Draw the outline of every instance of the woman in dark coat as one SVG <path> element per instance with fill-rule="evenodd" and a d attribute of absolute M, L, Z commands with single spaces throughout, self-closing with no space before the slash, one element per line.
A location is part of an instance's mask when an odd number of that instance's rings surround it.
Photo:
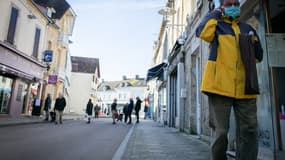
<path fill-rule="evenodd" d="M 91 118 L 93 109 L 93 104 L 90 98 L 89 100 L 86 107 L 86 113 L 88 117 L 88 119 L 87 123 L 89 124 L 91 122 Z"/>
<path fill-rule="evenodd" d="M 126 103 L 124 106 L 123 110 L 124 116 L 124 122 L 127 123 L 128 115 L 128 105 L 130 104 Z"/>
<path fill-rule="evenodd" d="M 130 102 L 128 106 L 128 114 L 129 120 L 128 124 L 131 124 L 132 122 L 132 118 L 131 117 L 134 106 L 134 102 L 132 98 L 130 98 Z"/>
<path fill-rule="evenodd" d="M 142 100 L 138 97 L 136 97 L 135 111 L 136 116 L 137 120 L 136 123 L 139 123 L 139 112 L 141 108 L 141 106 Z"/>

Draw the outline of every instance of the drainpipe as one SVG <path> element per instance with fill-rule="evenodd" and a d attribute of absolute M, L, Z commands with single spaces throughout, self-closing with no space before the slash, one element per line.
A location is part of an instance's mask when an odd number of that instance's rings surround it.
<path fill-rule="evenodd" d="M 171 95 L 170 90 L 170 75 L 168 75 L 167 78 L 167 87 L 166 85 L 167 93 L 167 115 L 166 113 L 167 117 L 166 118 L 168 126 L 171 127 L 172 121 L 172 113 L 171 115 L 172 109 L 170 107 L 171 104 L 170 99 L 171 96 L 170 93 Z"/>
<path fill-rule="evenodd" d="M 199 97 L 200 93 L 199 86 L 200 86 L 199 79 L 200 75 L 199 68 L 199 59 L 197 55 L 196 60 L 196 85 L 197 85 L 196 90 L 196 118 L 197 126 L 196 124 L 197 128 L 197 134 L 200 138 L 201 132 L 201 112 L 200 97 L 199 99 L 200 95 Z"/>
<path fill-rule="evenodd" d="M 177 66 L 178 74 L 178 91 L 177 89 L 178 96 L 177 105 L 177 110 L 178 116 L 177 114 L 178 120 L 177 119 L 178 124 L 177 124 L 181 131 L 182 129 L 183 131 L 184 123 L 184 118 L 183 118 L 185 113 L 184 106 L 184 98 L 186 97 L 185 90 L 184 82 L 185 76 L 184 68 L 184 64 L 183 62 L 179 62 Z"/>

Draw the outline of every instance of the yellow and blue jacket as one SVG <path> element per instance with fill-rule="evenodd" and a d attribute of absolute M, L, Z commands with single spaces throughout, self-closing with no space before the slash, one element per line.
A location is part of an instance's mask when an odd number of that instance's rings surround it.
<path fill-rule="evenodd" d="M 263 51 L 259 39 L 255 30 L 249 25 L 245 23 L 240 22 L 239 18 L 233 19 L 233 20 L 228 17 L 223 17 L 219 11 L 213 10 L 215 11 L 210 12 L 204 17 L 199 25 L 196 30 L 196 36 L 200 38 L 205 41 L 210 43 L 209 48 L 210 51 L 208 61 L 207 61 L 203 75 L 201 86 L 201 91 L 205 93 L 211 93 L 220 95 L 239 99 L 248 98 L 256 98 L 256 95 L 249 95 L 244 93 L 245 87 L 245 69 L 241 58 L 239 44 L 239 34 L 245 34 L 253 33 L 254 38 L 255 42 L 255 57 L 257 62 L 261 61 L 263 57 Z"/>

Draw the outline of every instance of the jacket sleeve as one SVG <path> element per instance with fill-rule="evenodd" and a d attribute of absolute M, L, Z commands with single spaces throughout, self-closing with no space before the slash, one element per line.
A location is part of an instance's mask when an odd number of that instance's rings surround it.
<path fill-rule="evenodd" d="M 260 40 L 255 30 L 254 33 L 254 48 L 255 52 L 253 53 L 255 53 L 255 57 L 257 61 L 257 62 L 261 62 L 263 59 L 263 49 L 261 45 Z"/>
<path fill-rule="evenodd" d="M 199 25 L 196 29 L 196 36 L 206 41 L 207 42 L 212 42 L 215 36 L 216 27 L 218 22 L 218 18 L 219 20 L 221 16 L 221 12 L 216 10 L 213 11 L 208 13 L 207 13 L 205 17 L 204 17 Z"/>

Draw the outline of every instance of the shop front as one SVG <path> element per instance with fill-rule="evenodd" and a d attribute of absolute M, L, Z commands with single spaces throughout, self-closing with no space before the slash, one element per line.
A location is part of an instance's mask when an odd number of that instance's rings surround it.
<path fill-rule="evenodd" d="M 34 98 L 40 97 L 41 91 L 43 71 L 45 66 L 37 60 L 3 42 L 0 41 L 0 115 L 7 115 L 10 117 L 18 117 L 24 114 L 28 114 L 31 109 Z"/>

